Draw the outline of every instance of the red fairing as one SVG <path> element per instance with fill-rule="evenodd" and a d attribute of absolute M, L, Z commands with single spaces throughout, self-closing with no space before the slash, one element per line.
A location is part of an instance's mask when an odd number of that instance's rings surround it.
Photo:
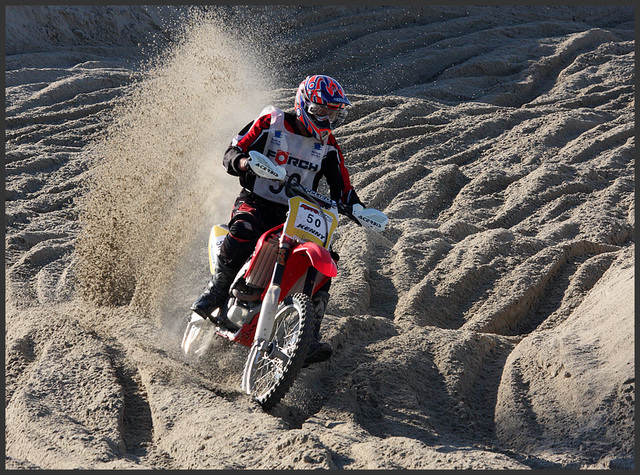
<path fill-rule="evenodd" d="M 283 298 L 296 283 L 306 272 L 309 267 L 313 267 L 326 277 L 318 284 L 318 288 L 329 278 L 337 276 L 337 267 L 328 250 L 310 242 L 307 242 L 295 247 L 288 258 L 281 286 L 281 297 Z"/>
<path fill-rule="evenodd" d="M 239 331 L 237 335 L 233 338 L 230 340 L 245 346 L 251 347 L 255 333 L 255 327 L 256 329 L 259 314 L 257 314 L 249 324 L 245 324 Z"/>
<path fill-rule="evenodd" d="M 292 252 L 287 261 L 287 269 L 290 265 L 294 268 L 302 268 L 305 272 L 309 265 L 304 263 L 304 259 L 308 259 L 311 265 L 327 277 L 335 277 L 337 274 L 337 267 L 328 250 L 310 242 L 306 242 L 296 247 Z"/>

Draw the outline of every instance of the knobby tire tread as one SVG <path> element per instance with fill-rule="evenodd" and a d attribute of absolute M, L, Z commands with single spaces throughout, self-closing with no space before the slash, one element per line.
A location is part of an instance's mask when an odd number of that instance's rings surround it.
<path fill-rule="evenodd" d="M 292 385 L 302 367 L 305 360 L 312 337 L 315 316 L 313 303 L 307 295 L 301 293 L 297 293 L 284 299 L 285 305 L 290 305 L 297 300 L 301 310 L 300 320 L 302 329 L 300 336 L 291 356 L 284 369 L 282 378 L 261 398 L 255 398 L 265 411 L 271 410 L 285 395 Z"/>

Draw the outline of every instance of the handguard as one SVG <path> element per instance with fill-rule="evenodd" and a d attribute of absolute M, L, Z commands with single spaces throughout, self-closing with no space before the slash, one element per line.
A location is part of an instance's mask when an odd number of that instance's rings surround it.
<path fill-rule="evenodd" d="M 270 179 L 282 182 L 286 177 L 286 170 L 282 167 L 274 163 L 266 156 L 256 151 L 249 151 L 249 157 L 248 161 L 251 169 L 255 174 L 263 178 Z"/>
<path fill-rule="evenodd" d="M 362 226 L 369 230 L 376 232 L 380 232 L 384 230 L 389 220 L 387 216 L 381 211 L 371 208 L 365 208 L 359 204 L 353 204 L 351 213 L 358 221 Z"/>

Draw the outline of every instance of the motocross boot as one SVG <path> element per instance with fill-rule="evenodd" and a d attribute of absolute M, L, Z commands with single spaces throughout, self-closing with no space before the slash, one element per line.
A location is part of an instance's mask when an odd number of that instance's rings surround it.
<path fill-rule="evenodd" d="M 230 287 L 236 275 L 238 270 L 230 267 L 224 264 L 218 259 L 215 267 L 215 271 L 207 287 L 200 297 L 191 305 L 190 309 L 205 319 L 211 319 L 211 313 L 217 308 L 223 305 L 228 295 Z"/>
<path fill-rule="evenodd" d="M 333 349 L 329 343 L 325 342 L 320 342 L 321 336 L 320 332 L 321 322 L 324 315 L 329 298 L 329 293 L 323 290 L 319 290 L 314 296 L 313 302 L 315 306 L 315 310 L 316 316 L 312 342 L 311 342 L 307 356 L 303 364 L 303 368 L 315 363 L 325 361 L 332 355 Z"/>

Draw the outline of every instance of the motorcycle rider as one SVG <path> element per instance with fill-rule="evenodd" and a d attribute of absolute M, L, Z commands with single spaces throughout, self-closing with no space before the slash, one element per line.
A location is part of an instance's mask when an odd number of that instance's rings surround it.
<path fill-rule="evenodd" d="M 283 186 L 249 173 L 248 160 L 250 150 L 259 151 L 285 168 L 289 177 L 308 188 L 316 190 L 322 176 L 328 182 L 332 199 L 345 205 L 362 204 L 351 184 L 342 152 L 332 132 L 346 117 L 346 107 L 351 105 L 337 80 L 325 75 L 314 75 L 303 80 L 298 87 L 295 99 L 295 115 L 268 105 L 255 120 L 245 126 L 232 141 L 222 160 L 228 174 L 238 177 L 243 188 L 236 199 L 228 226 L 229 232 L 223 242 L 213 277 L 200 297 L 192 305 L 190 309 L 204 318 L 212 318 L 210 314 L 224 303 L 236 274 L 253 251 L 260 236 L 266 231 L 285 222 L 288 209 L 288 199 Z M 317 315 L 313 339 L 304 365 L 329 359 L 333 351 L 330 344 L 320 341 L 320 325 L 329 297 L 330 280 L 313 296 Z M 332 250 L 332 255 L 337 262 L 338 256 Z"/>

